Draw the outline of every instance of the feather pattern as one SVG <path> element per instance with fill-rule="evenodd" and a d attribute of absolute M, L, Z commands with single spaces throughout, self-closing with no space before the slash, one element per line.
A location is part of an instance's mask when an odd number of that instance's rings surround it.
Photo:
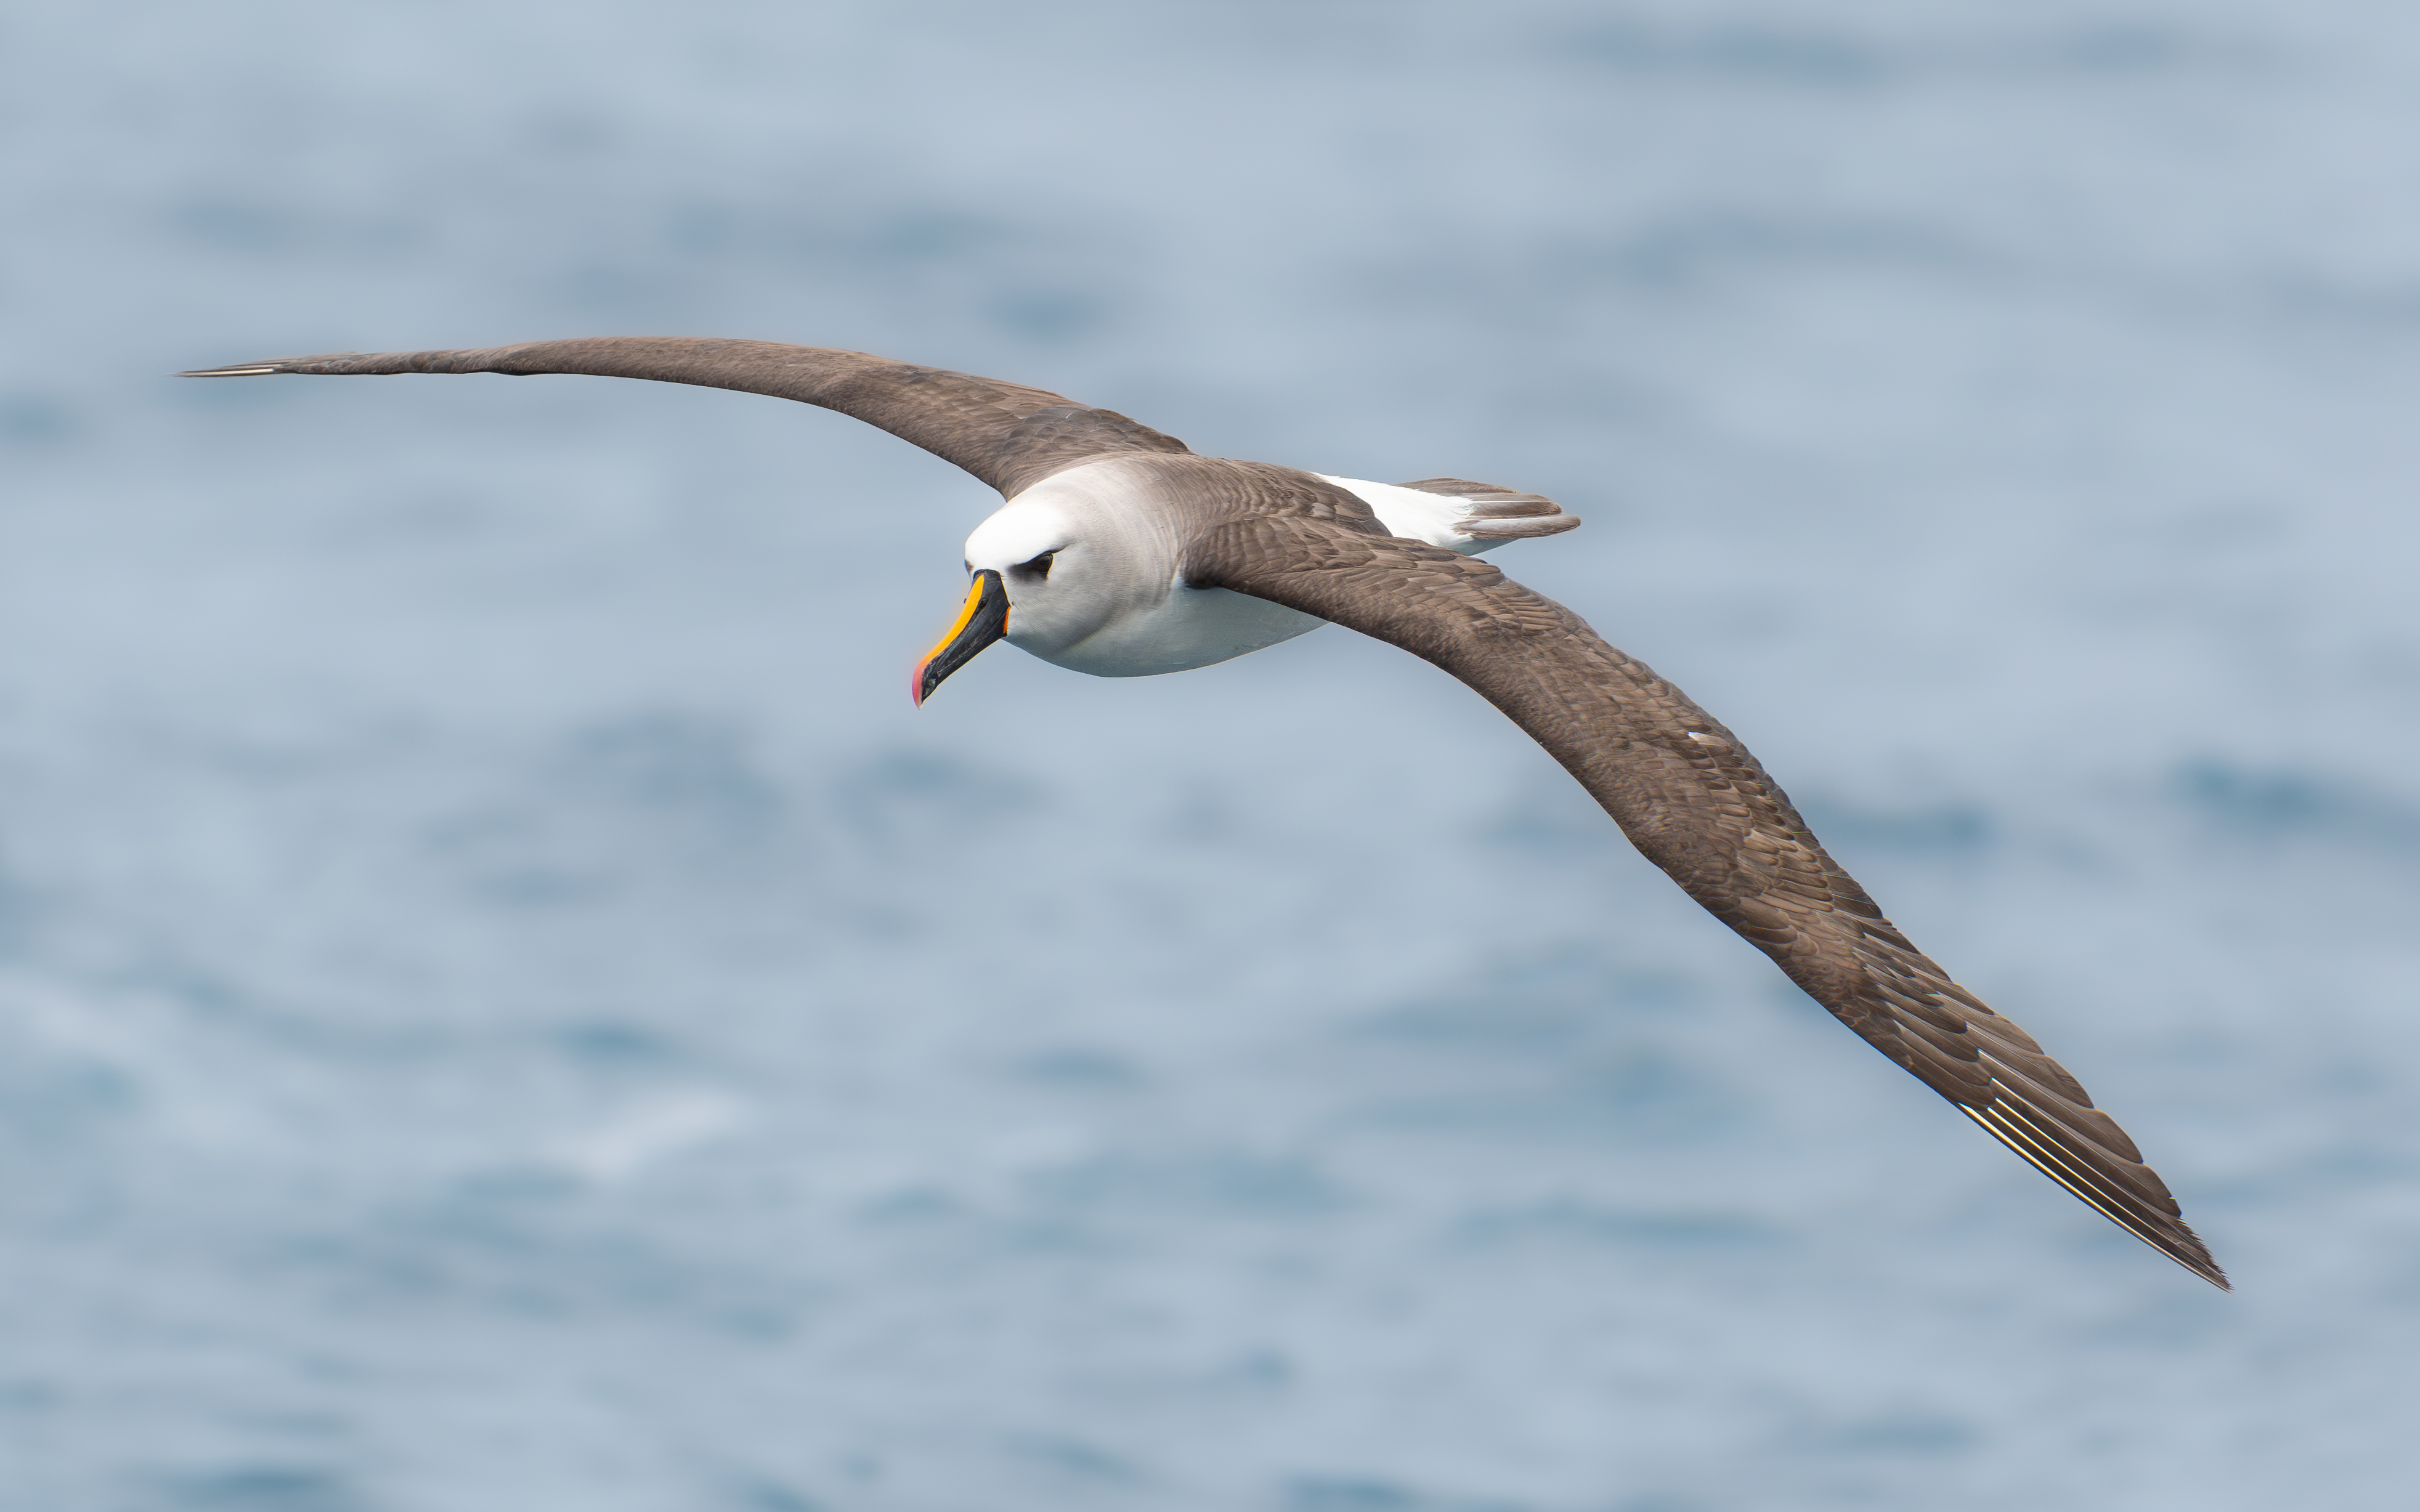
<path fill-rule="evenodd" d="M 328 376 L 490 373 L 509 375 L 578 374 L 680 382 L 781 397 L 830 409 L 875 425 L 939 455 L 1010 497 L 1040 479 L 1085 461 L 1121 454 L 1184 454 L 1185 444 L 1113 411 L 1085 407 L 1047 391 L 843 350 L 727 338 L 605 337 L 537 342 L 485 348 L 279 358 L 184 373 L 184 377 Z"/>
<path fill-rule="evenodd" d="M 1772 958 L 1787 975 L 1851 1029 L 2087 1204 L 2211 1283 L 2227 1288 L 2226 1276 L 2130 1137 L 2022 1027 L 1984 1004 L 1907 940 L 1822 845 L 1780 789 L 1734 734 L 1648 668 L 1607 643 L 1577 616 L 1476 559 L 1303 515 L 1267 513 L 1227 520 L 1197 536 L 1187 560 L 1188 580 L 1257 595 L 1384 640 L 1442 667 L 1497 706 L 1558 759 L 1605 808 L 1638 849 L 1714 916 Z"/>
<path fill-rule="evenodd" d="M 1738 737 L 1649 669 L 1605 641 L 1577 616 L 1472 557 L 1389 533 L 1364 501 L 1339 482 L 1281 466 L 1199 457 L 1178 441 L 1111 410 L 1088 408 L 1046 391 L 846 351 L 716 338 L 597 338 L 473 349 L 286 358 L 196 371 L 189 376 L 579 373 L 716 386 L 814 404 L 868 422 L 957 465 L 1011 499 L 1053 475 L 1112 457 L 1131 492 L 1124 502 L 1175 546 L 1183 582 L 1250 595 L 1393 642 L 1459 677 L 1517 723 L 1571 771 L 1645 856 L 1854 1031 L 2086 1203 L 2215 1286 L 2229 1282 L 2131 1138 L 2024 1029 L 1988 1007 L 1908 941 L 1828 853 Z M 1496 486 L 1437 477 L 1398 486 L 1454 500 L 1468 509 L 1454 530 L 1481 539 L 1546 533 L 1576 525 L 1549 500 Z"/>

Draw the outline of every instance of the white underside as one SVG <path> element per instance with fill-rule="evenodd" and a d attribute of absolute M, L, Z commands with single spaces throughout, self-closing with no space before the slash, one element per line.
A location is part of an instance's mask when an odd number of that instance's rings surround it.
<path fill-rule="evenodd" d="M 1085 640 L 1053 653 L 1032 652 L 1052 664 L 1098 676 L 1121 677 L 1155 675 L 1216 664 L 1307 633 L 1327 623 L 1319 618 L 1229 590 L 1187 588 L 1180 583 L 1155 608 L 1124 616 Z M 1017 643 L 1015 612 L 1011 612 L 1007 640 Z"/>

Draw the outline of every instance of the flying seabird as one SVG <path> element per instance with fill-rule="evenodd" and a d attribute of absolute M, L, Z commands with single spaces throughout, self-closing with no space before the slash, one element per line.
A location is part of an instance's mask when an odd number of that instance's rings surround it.
<path fill-rule="evenodd" d="M 1455 675 L 1522 727 L 1580 781 L 1642 853 L 1854 1031 L 2018 1154 L 2117 1224 L 2222 1289 L 2229 1282 L 2132 1139 L 2024 1029 L 1988 1007 L 1910 943 L 1821 844 L 1780 789 L 1732 733 L 1563 607 L 1514 582 L 1475 554 L 1506 540 L 1556 533 L 1580 523 L 1544 497 L 1442 477 L 1392 486 L 1204 455 L 1127 417 L 1032 388 L 847 351 L 730 338 L 590 338 L 472 349 L 278 358 L 181 375 L 581 374 L 679 382 L 783 397 L 838 411 L 884 429 L 969 471 L 1007 500 L 967 541 L 970 588 L 954 623 L 911 674 L 916 702 L 999 639 L 1063 667 L 1104 676 L 1148 675 L 1215 664 L 1333 622 L 1399 646 Z"/>

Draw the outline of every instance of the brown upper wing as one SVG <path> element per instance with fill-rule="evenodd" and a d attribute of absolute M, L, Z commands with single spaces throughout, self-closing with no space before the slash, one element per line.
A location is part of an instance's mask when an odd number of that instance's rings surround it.
<path fill-rule="evenodd" d="M 1641 851 L 1717 918 L 1770 955 L 1793 980 L 1859 1035 L 2096 1210 L 2223 1289 L 2227 1280 L 2130 1137 L 2028 1034 L 1955 982 L 1894 928 L 1854 879 L 1828 856 L 1779 789 L 1737 739 L 1669 684 L 1605 641 L 1570 610 L 1510 580 L 1487 563 L 1328 520 L 1266 517 L 1232 518 L 1197 537 L 1187 560 L 1187 581 L 1261 596 L 1388 641 L 1430 660 L 1472 687 L 1532 735 L 1589 790 Z"/>
<path fill-rule="evenodd" d="M 532 343 L 490 348 L 281 358 L 186 373 L 190 377 L 242 377 L 285 374 L 351 376 L 419 373 L 579 374 L 681 382 L 783 397 L 835 410 L 882 428 L 958 466 L 1009 497 L 1045 477 L 1097 456 L 1137 453 L 1185 454 L 1185 444 L 1113 411 L 1084 407 L 1047 391 L 847 351 L 739 339 L 605 337 Z"/>

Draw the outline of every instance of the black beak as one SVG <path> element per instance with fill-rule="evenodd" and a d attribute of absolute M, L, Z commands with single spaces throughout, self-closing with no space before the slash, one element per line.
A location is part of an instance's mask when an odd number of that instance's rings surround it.
<path fill-rule="evenodd" d="M 911 697 L 919 706 L 946 678 L 1004 635 L 1010 608 L 1001 573 L 986 568 L 974 574 L 972 585 L 958 617 L 939 643 L 917 664 L 911 674 Z"/>

